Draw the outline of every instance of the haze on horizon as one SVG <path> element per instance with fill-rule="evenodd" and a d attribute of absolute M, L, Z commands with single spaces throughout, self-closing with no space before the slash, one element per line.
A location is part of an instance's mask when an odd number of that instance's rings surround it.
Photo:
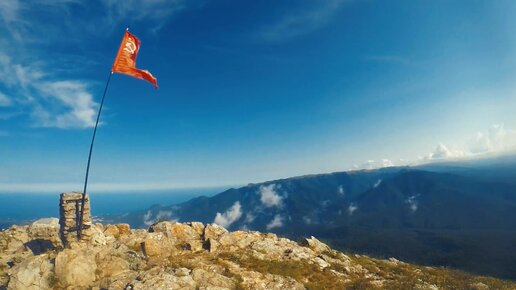
<path fill-rule="evenodd" d="M 362 1 L 358 0 L 296 1 L 215 1 L 211 0 L 167 1 L 52 0 L 32 3 L 16 0 L 5 0 L 0 3 L 0 124 L 0 191 L 49 190 L 80 190 L 93 126 L 104 84 L 126 26 L 142 40 L 137 66 L 150 71 L 158 78 L 159 90 L 154 90 L 150 84 L 121 75 L 113 75 L 95 145 L 90 178 L 91 190 L 155 189 L 236 185 L 306 174 L 467 158 L 516 150 L 516 33 L 516 1 Z"/>

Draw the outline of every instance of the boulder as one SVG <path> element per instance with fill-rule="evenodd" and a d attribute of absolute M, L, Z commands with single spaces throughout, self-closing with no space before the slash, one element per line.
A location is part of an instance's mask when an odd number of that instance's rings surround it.
<path fill-rule="evenodd" d="M 292 278 L 287 276 L 283 276 L 266 273 L 265 274 L 253 271 L 243 271 L 239 273 L 242 279 L 241 285 L 246 289 L 261 290 L 281 290 L 285 289 L 296 290 L 305 290 L 305 286 Z"/>
<path fill-rule="evenodd" d="M 217 224 L 207 224 L 204 230 L 204 234 L 203 236 L 206 241 L 209 239 L 213 239 L 217 240 L 224 234 L 229 232 L 223 227 Z"/>
<path fill-rule="evenodd" d="M 173 253 L 177 251 L 175 246 L 163 233 L 159 233 L 153 232 L 155 233 L 149 233 L 141 245 L 143 253 L 147 257 L 149 261 L 160 264 Z"/>
<path fill-rule="evenodd" d="M 182 276 L 176 276 L 173 271 L 168 270 L 160 267 L 154 267 L 138 276 L 138 277 L 129 283 L 128 284 L 126 289 L 142 290 L 151 289 L 172 289 L 193 290 L 197 289 L 195 282 L 190 275 Z"/>
<path fill-rule="evenodd" d="M 52 289 L 54 285 L 52 269 L 53 271 L 53 266 L 47 254 L 43 254 L 41 255 L 29 257 L 19 264 L 14 267 L 11 271 L 11 277 L 7 289 L 33 290 L 46 289 Z"/>
<path fill-rule="evenodd" d="M 201 237 L 201 232 L 199 228 L 203 225 L 200 223 L 180 223 L 174 222 L 164 221 L 155 224 L 150 227 L 149 232 L 162 233 L 171 240 L 171 242 L 185 249 L 195 251 L 199 251 L 203 249 L 203 243 Z"/>
<path fill-rule="evenodd" d="M 120 223 L 115 225 L 118 229 L 119 236 L 120 235 L 126 235 L 131 234 L 131 232 L 130 225 L 126 223 Z"/>
<path fill-rule="evenodd" d="M 97 269 L 97 265 L 95 259 L 95 255 L 96 253 L 88 249 L 66 249 L 60 252 L 59 252 L 55 260 L 55 273 L 58 283 L 65 288 L 70 286 L 79 287 L 88 287 L 92 285 L 96 278 L 95 273 Z"/>
<path fill-rule="evenodd" d="M 197 268 L 192 271 L 192 276 L 193 280 L 197 283 L 197 287 L 202 288 L 211 289 L 215 288 L 222 289 L 235 289 L 235 282 L 230 278 L 214 272 L 209 272 L 205 270 Z"/>
<path fill-rule="evenodd" d="M 121 254 L 110 249 L 106 249 L 96 254 L 95 260 L 97 265 L 97 270 L 96 272 L 97 278 L 104 277 L 110 277 L 118 275 L 124 272 L 129 270 L 129 262 L 122 258 Z"/>
<path fill-rule="evenodd" d="M 301 244 L 304 246 L 306 246 L 313 250 L 315 253 L 319 254 L 323 253 L 328 252 L 330 251 L 330 247 L 317 239 L 315 237 L 311 236 L 311 238 L 305 238 L 303 242 Z"/>
<path fill-rule="evenodd" d="M 199 222 L 188 222 L 187 224 L 191 226 L 197 233 L 200 237 L 201 236 L 205 233 L 204 232 L 205 227 L 203 223 Z"/>
<path fill-rule="evenodd" d="M 120 235 L 120 231 L 118 227 L 115 225 L 106 225 L 104 229 L 104 234 L 106 235 L 110 235 L 116 238 Z"/>

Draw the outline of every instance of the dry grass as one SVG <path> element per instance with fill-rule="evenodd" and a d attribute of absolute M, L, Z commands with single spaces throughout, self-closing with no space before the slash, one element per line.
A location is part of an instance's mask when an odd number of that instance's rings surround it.
<path fill-rule="evenodd" d="M 243 268 L 262 273 L 268 273 L 277 275 L 290 277 L 303 284 L 306 288 L 311 290 L 328 289 L 346 289 L 346 283 L 341 279 L 337 279 L 328 269 L 320 270 L 318 266 L 312 264 L 302 263 L 298 261 L 279 261 L 261 260 L 251 256 L 228 253 L 222 253 L 220 257 L 238 264 Z"/>

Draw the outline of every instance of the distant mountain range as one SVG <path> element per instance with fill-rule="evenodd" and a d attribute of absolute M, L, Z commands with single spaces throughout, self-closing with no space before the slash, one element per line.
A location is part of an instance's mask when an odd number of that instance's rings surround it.
<path fill-rule="evenodd" d="M 119 216 L 104 216 L 106 222 L 128 222 L 134 227 L 146 227 L 159 220 L 215 222 L 233 230 L 248 229 L 273 232 L 292 238 L 299 238 L 313 235 L 324 240 L 337 249 L 384 257 L 392 257 L 421 264 L 448 266 L 480 274 L 516 279 L 516 194 L 516 154 L 493 158 L 465 161 L 436 163 L 415 167 L 393 167 L 380 169 L 302 176 L 248 185 L 237 189 L 233 188 L 211 197 L 199 197 L 183 203 L 169 206 L 155 205 L 148 209 Z"/>

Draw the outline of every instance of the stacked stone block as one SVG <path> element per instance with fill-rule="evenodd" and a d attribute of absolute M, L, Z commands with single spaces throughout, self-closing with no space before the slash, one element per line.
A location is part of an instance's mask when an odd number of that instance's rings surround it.
<path fill-rule="evenodd" d="M 72 192 L 70 193 L 62 193 L 60 197 L 60 235 L 62 241 L 65 246 L 69 246 L 74 243 L 78 242 L 78 226 L 82 201 L 82 193 L 76 192 Z M 81 241 L 87 241 L 91 239 L 92 233 L 92 224 L 90 210 L 89 196 L 86 193 L 82 225 Z"/>

